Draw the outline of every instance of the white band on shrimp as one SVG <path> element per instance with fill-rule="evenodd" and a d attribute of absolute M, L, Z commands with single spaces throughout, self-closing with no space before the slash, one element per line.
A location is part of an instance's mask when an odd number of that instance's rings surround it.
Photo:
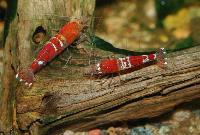
<path fill-rule="evenodd" d="M 62 41 L 56 37 L 52 37 L 56 39 L 57 39 L 59 43 L 62 48 L 64 47 L 64 45 Z"/>
<path fill-rule="evenodd" d="M 130 57 L 126 57 L 122 58 L 119 58 L 119 62 L 121 70 L 122 70 L 126 69 L 131 68 Z"/>

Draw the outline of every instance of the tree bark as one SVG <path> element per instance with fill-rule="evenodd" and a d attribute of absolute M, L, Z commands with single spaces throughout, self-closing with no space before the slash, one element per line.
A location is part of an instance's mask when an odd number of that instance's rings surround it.
<path fill-rule="evenodd" d="M 0 89 L 0 133 L 8 134 L 13 132 L 13 129 L 17 127 L 15 113 L 16 112 L 15 101 L 15 87 L 16 85 L 14 77 L 16 64 L 16 45 L 17 47 L 16 38 L 17 33 L 16 31 L 16 27 L 17 23 L 16 19 L 14 19 L 16 16 L 16 12 L 15 14 L 16 8 L 16 2 L 18 2 L 14 0 L 9 4 L 9 8 L 12 9 L 10 13 L 8 14 L 9 16 L 6 21 L 6 23 L 5 27 L 9 29 L 7 29 L 5 30 L 6 36 L 5 42 L 4 55 L 3 64 L 3 68 L 2 81 L 1 79 L 2 86 Z"/>

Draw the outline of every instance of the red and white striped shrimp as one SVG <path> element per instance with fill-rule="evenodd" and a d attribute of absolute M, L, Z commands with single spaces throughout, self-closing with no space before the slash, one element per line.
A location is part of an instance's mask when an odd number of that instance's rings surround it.
<path fill-rule="evenodd" d="M 147 55 L 133 56 L 129 56 L 121 58 L 108 59 L 104 59 L 99 62 L 96 64 L 92 65 L 88 68 L 86 68 L 85 73 L 85 75 L 103 75 L 115 73 L 119 73 L 118 72 L 133 68 L 134 67 L 141 66 L 141 65 L 152 61 L 156 61 L 157 59 L 157 63 L 160 65 L 167 64 L 167 63 L 165 60 L 164 54 L 166 53 L 164 49 L 165 48 L 161 48 L 155 53 L 154 53 Z"/>
<path fill-rule="evenodd" d="M 16 74 L 16 78 L 20 80 L 20 82 L 24 81 L 26 86 L 27 85 L 30 87 L 33 83 L 33 78 L 35 73 L 37 72 L 44 66 L 49 62 L 56 56 L 60 54 L 60 53 L 77 39 L 80 35 L 83 28 L 83 22 L 80 20 L 75 20 L 64 25 L 56 35 L 52 37 L 49 41 L 44 44 L 44 46 L 39 52 L 36 58 L 28 68 L 26 71 L 21 71 Z"/>

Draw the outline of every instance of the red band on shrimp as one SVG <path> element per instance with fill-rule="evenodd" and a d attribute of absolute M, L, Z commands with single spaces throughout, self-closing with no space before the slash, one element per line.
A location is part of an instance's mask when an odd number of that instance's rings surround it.
<path fill-rule="evenodd" d="M 89 66 L 92 67 L 91 69 L 87 70 L 87 73 L 90 73 L 98 75 L 98 74 L 103 75 L 101 74 L 106 74 L 115 73 L 128 69 L 138 66 L 139 66 L 146 63 L 156 60 L 160 63 L 166 64 L 164 54 L 165 52 L 163 48 L 160 48 L 157 53 L 153 53 L 148 55 L 134 56 L 128 56 L 123 58 L 109 59 L 102 60 L 97 64 L 94 66 Z M 89 71 L 91 72 L 88 72 Z"/>
<path fill-rule="evenodd" d="M 39 52 L 36 58 L 29 67 L 27 71 L 23 71 L 18 73 L 15 77 L 22 81 L 23 81 L 27 84 L 32 84 L 33 78 L 30 78 L 45 65 L 50 61 L 56 56 L 60 54 L 63 50 L 75 41 L 79 36 L 83 27 L 79 20 L 75 20 L 77 21 L 70 22 L 64 25 L 56 35 L 49 40 Z"/>

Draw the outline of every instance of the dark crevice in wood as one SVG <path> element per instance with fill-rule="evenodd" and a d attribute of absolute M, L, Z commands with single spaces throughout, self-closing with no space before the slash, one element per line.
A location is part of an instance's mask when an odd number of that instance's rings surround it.
<path fill-rule="evenodd" d="M 154 117 L 170 111 L 177 105 L 183 102 L 187 102 L 193 99 L 199 98 L 199 91 L 197 91 L 199 74 L 199 66 L 198 62 L 190 61 L 198 54 L 198 50 L 189 58 L 188 55 L 183 56 L 190 62 L 186 65 L 182 65 L 175 63 L 169 69 L 163 70 L 159 69 L 155 64 L 119 77 L 107 78 L 103 78 L 99 80 L 93 80 L 93 85 L 88 85 L 88 80 L 84 80 L 83 82 L 73 82 L 63 79 L 40 82 L 42 84 L 45 82 L 44 86 L 40 85 L 36 86 L 42 86 L 42 89 L 47 89 L 54 88 L 52 92 L 43 93 L 41 99 L 42 104 L 38 107 L 38 111 L 30 108 L 25 108 L 18 112 L 22 116 L 33 111 L 33 110 L 41 114 L 40 119 L 42 125 L 40 129 L 46 131 L 59 128 L 63 126 L 63 130 L 68 129 L 78 130 L 77 126 L 81 130 L 89 129 L 112 123 L 114 122 L 134 120 Z M 75 98 L 83 94 L 87 95 L 91 92 L 101 93 L 105 91 L 105 93 L 98 96 L 99 101 L 94 97 L 89 98 L 68 104 L 67 99 L 75 96 Z M 172 87 L 177 88 L 172 91 L 163 95 L 164 90 Z M 76 88 L 81 90 L 79 91 L 73 87 L 77 84 L 81 86 Z M 112 98 L 111 94 L 115 94 L 118 98 Z M 127 114 L 131 114 L 131 118 L 126 118 Z M 176 57 L 168 59 L 172 61 L 177 58 Z M 150 112 L 149 113 L 143 112 L 144 109 Z M 176 61 L 178 62 L 185 61 L 185 59 Z M 51 118 L 51 120 L 46 121 L 46 119 Z M 56 116 L 56 118 L 50 117 L 51 116 Z M 134 87 L 138 85 L 142 87 Z M 92 103 L 93 100 L 96 104 Z M 90 107 L 86 104 L 90 104 Z M 67 88 L 71 88 L 71 90 Z"/>
<path fill-rule="evenodd" d="M 57 129 L 63 131 L 67 129 L 78 130 L 85 130 L 114 123 L 126 122 L 131 120 L 134 121 L 140 119 L 147 119 L 158 116 L 162 114 L 170 111 L 176 106 L 184 102 L 188 102 L 192 100 L 200 97 L 200 86 L 199 82 L 200 70 L 200 51 L 200 46 L 168 54 L 168 62 L 166 69 L 162 69 L 152 63 L 120 73 L 111 75 L 106 77 L 99 77 L 89 80 L 88 78 L 80 77 L 78 73 L 82 71 L 82 67 L 76 66 L 69 67 L 65 70 L 55 64 L 58 61 L 54 61 L 36 75 L 36 80 L 32 88 L 23 87 L 21 84 L 17 85 L 16 101 L 17 125 L 22 132 L 31 134 L 50 133 L 53 129 Z M 84 16 L 91 15 L 95 4 L 94 0 L 85 0 L 81 3 L 78 1 L 67 0 L 61 1 L 51 1 L 47 0 L 41 1 L 39 8 L 34 1 L 27 2 L 23 0 L 19 0 L 18 4 L 17 15 L 10 19 L 15 21 L 7 28 L 13 29 L 13 33 L 7 36 L 6 43 L 6 58 L 8 60 L 4 62 L 4 66 L 9 69 L 6 77 L 10 79 L 6 88 L 2 88 L 9 98 L 4 101 L 13 101 L 12 94 L 8 95 L 7 91 L 14 91 L 14 86 L 9 85 L 16 85 L 13 79 L 15 70 L 17 66 L 23 68 L 32 61 L 32 38 L 35 28 L 42 26 L 47 32 L 47 36 L 54 34 L 50 29 L 55 28 L 59 28 L 63 22 L 59 17 L 64 15 L 69 16 L 75 16 L 79 13 Z M 58 17 L 53 14 L 45 16 L 46 13 L 56 13 Z M 98 56 L 104 57 L 105 53 L 98 53 Z M 71 72 L 78 75 L 70 77 Z M 28 9 L 32 9 L 34 12 L 27 12 Z M 163 91 L 171 89 L 164 94 Z M 59 72 L 68 72 L 62 74 Z M 11 106 L 14 104 L 10 104 L 6 106 Z"/>
<path fill-rule="evenodd" d="M 11 64 L 11 68 L 14 72 L 16 75 L 17 72 L 13 64 Z"/>
<path fill-rule="evenodd" d="M 32 36 L 32 40 L 35 44 L 39 44 L 43 39 L 46 35 L 47 33 L 43 26 L 40 26 L 36 27 L 36 28 Z"/>
<path fill-rule="evenodd" d="M 38 123 L 36 124 L 40 123 L 38 124 L 42 125 L 42 121 L 41 123 L 40 119 L 36 119 L 38 120 L 33 121 L 28 125 L 26 129 L 22 129 L 20 128 L 18 129 L 22 132 L 20 133 L 29 133 L 29 135 L 31 135 L 30 132 L 31 127 L 35 124 Z"/>

